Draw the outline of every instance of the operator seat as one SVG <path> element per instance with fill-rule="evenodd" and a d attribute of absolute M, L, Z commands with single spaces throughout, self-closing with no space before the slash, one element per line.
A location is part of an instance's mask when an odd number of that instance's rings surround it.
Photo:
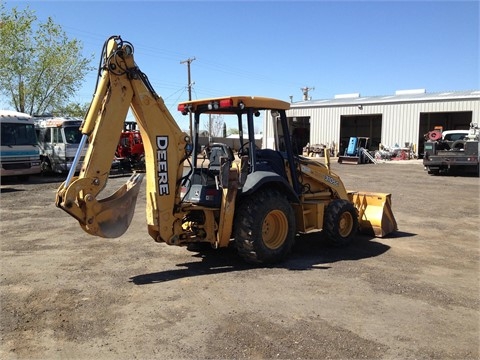
<path fill-rule="evenodd" d="M 234 161 L 234 155 L 232 149 L 226 144 L 215 143 L 210 146 L 209 163 L 209 171 L 219 172 L 221 165 L 221 157 L 226 157 L 230 163 Z"/>

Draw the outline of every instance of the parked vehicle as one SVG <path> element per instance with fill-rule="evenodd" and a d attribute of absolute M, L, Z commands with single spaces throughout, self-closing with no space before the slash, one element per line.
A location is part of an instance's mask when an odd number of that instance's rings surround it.
<path fill-rule="evenodd" d="M 80 143 L 82 136 L 80 129 L 83 119 L 66 117 L 51 117 L 49 118 L 39 118 L 35 119 L 35 126 L 37 134 L 38 142 L 40 149 L 41 167 L 42 173 L 50 173 L 48 172 L 61 173 L 68 172 L 71 167 Z M 77 165 L 75 171 L 80 171 L 86 152 L 83 148 L 80 160 Z"/>
<path fill-rule="evenodd" d="M 103 48 L 100 80 L 82 128 L 83 138 L 91 138 L 84 167 L 78 176 L 69 173 L 64 183 L 57 189 L 55 204 L 79 222 L 83 230 L 90 234 L 106 238 L 117 238 L 127 230 L 133 217 L 142 179 L 146 176 L 146 212 L 148 233 L 156 241 L 178 246 L 208 244 L 215 249 L 235 245 L 240 256 L 250 263 L 274 263 L 284 260 L 291 250 L 297 234 L 322 230 L 326 239 L 336 246 L 348 245 L 355 238 L 358 230 L 381 237 L 397 230 L 397 224 L 391 208 L 391 194 L 353 191 L 347 191 L 340 177 L 331 170 L 328 155 L 325 164 L 295 154 L 286 112 L 290 107 L 290 103 L 275 99 L 257 96 L 229 96 L 218 98 L 192 100 L 180 103 L 177 108 L 184 116 L 193 115 L 192 137 L 181 130 L 177 122 L 134 61 L 132 44 L 112 35 Z M 112 158 L 130 106 L 142 133 L 146 156 L 146 172 L 133 174 L 124 186 L 108 197 L 96 200 L 107 183 Z M 209 166 L 199 165 L 197 149 L 201 119 L 220 114 L 227 114 L 237 117 L 239 129 L 248 128 L 248 138 L 241 135 L 237 162 L 229 145 L 214 143 L 208 153 Z M 263 110 L 271 112 L 276 140 L 271 148 L 260 149 L 255 146 L 254 122 Z M 189 163 L 189 171 L 185 173 L 185 162 Z"/>
<path fill-rule="evenodd" d="M 429 174 L 434 175 L 445 174 L 453 171 L 467 173 L 473 172 L 480 176 L 479 156 L 480 150 L 479 134 L 480 136 L 480 129 L 476 123 L 470 123 L 470 130 L 450 130 L 444 131 L 440 128 L 436 128 L 425 135 L 425 153 L 423 161 L 425 168 Z"/>
<path fill-rule="evenodd" d="M 27 179 L 30 175 L 40 173 L 41 169 L 40 164 L 40 152 L 38 148 L 34 122 L 30 115 L 14 111 L 0 110 L 1 136 L 0 167 L 0 176 L 17 176 L 23 180 Z"/>
<path fill-rule="evenodd" d="M 373 160 L 372 155 L 368 152 L 370 139 L 367 137 L 350 137 L 349 141 L 348 146 L 345 150 L 344 154 L 338 157 L 338 163 L 347 164 L 363 164 L 368 163 Z"/>
<path fill-rule="evenodd" d="M 126 121 L 124 124 L 124 128 L 120 136 L 120 139 L 116 149 L 114 161 L 112 164 L 112 170 L 125 171 L 133 171 L 131 170 L 141 171 L 145 171 L 145 152 L 141 134 L 137 127 L 136 121 Z"/>

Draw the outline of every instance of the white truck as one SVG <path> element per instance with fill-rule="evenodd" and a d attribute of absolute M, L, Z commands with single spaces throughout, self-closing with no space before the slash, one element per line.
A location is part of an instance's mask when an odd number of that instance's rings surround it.
<path fill-rule="evenodd" d="M 480 176 L 479 156 L 480 152 L 480 143 L 479 141 L 480 129 L 477 123 L 470 123 L 470 130 L 452 130 L 442 131 L 438 129 L 428 132 L 425 136 L 425 153 L 423 161 L 424 166 L 430 175 L 437 175 L 450 172 L 475 173 Z"/>
<path fill-rule="evenodd" d="M 52 117 L 48 118 L 36 118 L 35 124 L 40 152 L 42 173 L 64 173 L 70 171 L 74 159 L 79 148 L 80 141 L 82 136 L 80 129 L 83 119 L 67 117 Z M 86 154 L 86 149 L 83 149 L 80 160 L 77 165 L 76 172 L 80 171 L 83 160 Z"/>

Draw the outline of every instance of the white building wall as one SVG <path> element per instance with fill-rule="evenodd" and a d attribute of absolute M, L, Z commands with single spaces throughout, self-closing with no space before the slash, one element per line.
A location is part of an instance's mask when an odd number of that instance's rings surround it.
<path fill-rule="evenodd" d="M 417 148 L 419 140 L 423 134 L 419 134 L 420 118 L 420 113 L 472 111 L 472 121 L 480 124 L 480 101 L 476 98 L 466 100 L 438 101 L 372 104 L 364 103 L 361 109 L 356 105 L 310 107 L 300 108 L 294 107 L 287 111 L 287 117 L 304 116 L 310 117 L 310 144 L 331 144 L 333 140 L 338 145 L 340 138 L 340 120 L 342 115 L 359 115 L 382 114 L 382 120 L 381 143 L 387 146 L 393 146 L 397 144 L 402 146 L 406 143 L 413 143 Z M 269 112 L 266 112 L 264 127 L 265 140 L 273 145 L 273 129 Z"/>
<path fill-rule="evenodd" d="M 382 105 L 378 107 L 379 111 L 383 114 L 382 121 L 382 132 L 381 136 L 383 145 L 392 146 L 398 143 L 401 147 L 406 142 L 412 143 L 418 146 L 418 141 L 424 135 L 419 133 L 420 121 L 420 117 L 421 113 L 449 112 L 472 111 L 472 121 L 478 123 L 480 108 L 480 102 L 477 100 L 470 100 L 468 101 L 453 101 L 431 102 L 424 102 L 401 104 L 396 104 Z"/>
<path fill-rule="evenodd" d="M 381 114 L 382 112 L 382 120 L 381 143 L 389 147 L 396 145 L 399 146 L 404 146 L 405 143 L 409 143 L 418 144 L 418 137 L 420 117 L 420 113 L 418 110 L 418 104 L 394 104 L 387 106 L 377 106 Z"/>

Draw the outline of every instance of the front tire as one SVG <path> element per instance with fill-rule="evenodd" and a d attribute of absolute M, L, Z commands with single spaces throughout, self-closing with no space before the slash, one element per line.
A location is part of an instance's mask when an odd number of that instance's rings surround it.
<path fill-rule="evenodd" d="M 326 209 L 324 225 L 324 230 L 327 236 L 328 241 L 334 246 L 344 246 L 352 242 L 358 230 L 358 212 L 352 203 L 346 200 L 337 199 L 330 202 Z"/>
<path fill-rule="evenodd" d="M 43 175 L 52 173 L 52 167 L 49 159 L 47 158 L 49 157 L 42 157 L 41 160 L 41 174 Z"/>
<path fill-rule="evenodd" d="M 286 198 L 275 190 L 269 189 L 260 191 L 245 199 L 243 201 L 236 213 L 235 220 L 234 234 L 236 247 L 239 254 L 246 262 L 259 264 L 264 263 L 275 263 L 284 259 L 290 252 L 295 240 L 295 221 L 293 209 Z"/>

